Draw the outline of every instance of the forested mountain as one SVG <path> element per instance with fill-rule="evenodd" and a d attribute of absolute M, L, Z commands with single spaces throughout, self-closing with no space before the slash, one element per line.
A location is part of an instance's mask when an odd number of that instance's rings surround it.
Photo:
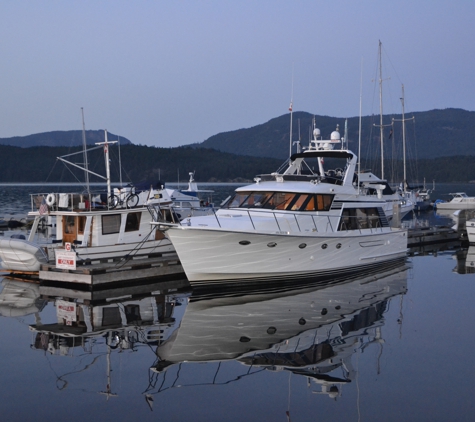
<path fill-rule="evenodd" d="M 178 182 L 178 176 L 181 182 L 185 182 L 189 179 L 188 172 L 196 171 L 195 179 L 199 182 L 239 182 L 245 180 L 251 180 L 256 174 L 274 171 L 281 164 L 281 160 L 269 158 L 243 157 L 208 149 L 202 149 L 196 150 L 190 147 L 168 148 L 159 148 L 129 144 L 121 147 L 120 154 L 122 165 L 122 181 L 127 182 L 151 181 Z M 79 182 L 84 182 L 84 172 L 61 162 L 56 158 L 77 151 L 82 152 L 82 148 L 50 147 L 41 147 L 23 148 L 0 145 L 0 183 L 9 182 L 32 182 L 36 183 Z M 101 175 L 105 174 L 104 156 L 101 149 L 88 153 L 89 169 Z M 118 183 L 120 179 L 119 164 L 119 152 L 118 145 L 110 146 L 111 181 Z M 81 153 L 67 158 L 72 162 L 82 165 L 83 157 Z M 102 182 L 104 181 L 91 175 L 91 182 Z"/>
<path fill-rule="evenodd" d="M 475 156 L 475 112 L 450 108 L 442 110 L 435 110 L 405 114 L 405 120 L 414 116 L 414 120 L 406 121 L 406 144 L 409 152 L 407 157 L 414 159 L 444 157 L 470 154 Z M 290 126 L 290 114 L 286 114 L 254 127 L 217 134 L 200 143 L 192 146 L 199 148 L 211 148 L 236 154 L 286 159 L 289 152 Z M 379 115 L 377 116 L 363 116 L 362 121 L 361 146 L 362 156 L 369 159 L 380 155 L 380 129 L 374 125 L 379 125 Z M 389 124 L 395 119 L 393 126 L 384 128 L 384 149 L 386 159 L 402 158 L 402 130 L 401 115 L 384 115 L 383 124 Z M 293 112 L 293 141 L 299 140 L 299 125 L 301 145 L 306 147 L 311 132 L 313 115 L 306 112 Z M 325 116 L 315 116 L 316 125 L 327 140 L 339 124 L 340 135 L 344 135 L 345 118 L 340 118 Z M 359 128 L 359 117 L 350 117 L 347 122 L 348 132 L 348 145 L 351 150 L 358 151 Z"/>
<path fill-rule="evenodd" d="M 284 160 L 269 158 L 242 156 L 202 148 L 196 149 L 190 147 L 162 148 L 133 145 L 121 146 L 122 176 L 123 182 L 156 181 L 161 180 L 166 183 L 179 181 L 183 183 L 187 181 L 189 172 L 196 171 L 195 179 L 199 182 L 239 182 L 252 181 L 256 175 L 273 172 L 282 164 Z M 11 182 L 37 183 L 84 182 L 84 173 L 72 167 L 64 165 L 56 157 L 82 150 L 80 148 L 52 147 L 41 147 L 23 148 L 0 145 L 0 183 Z M 425 178 L 429 184 L 434 179 L 438 182 L 467 182 L 475 179 L 475 155 L 453 156 L 433 159 L 409 160 L 407 165 L 408 171 L 408 179 L 411 184 L 421 183 Z M 402 161 L 385 161 L 386 176 L 390 182 L 399 183 L 402 179 Z M 89 154 L 88 162 L 91 170 L 100 174 L 105 174 L 104 157 L 100 149 Z M 119 182 L 119 151 L 117 145 L 110 148 L 111 177 L 113 182 Z M 372 170 L 379 176 L 379 167 L 371 167 L 364 161 L 363 168 Z M 82 164 L 82 154 L 68 158 L 73 162 Z M 99 178 L 91 177 L 92 182 L 103 182 Z M 329 160 L 324 163 L 330 168 L 333 163 Z"/>
<path fill-rule="evenodd" d="M 63 146 L 70 147 L 82 145 L 83 139 L 82 131 L 78 130 L 72 130 L 70 131 L 56 131 L 34 134 L 26 136 L 19 136 L 7 138 L 0 138 L 0 145 L 9 145 L 24 148 L 39 146 L 45 146 L 56 147 Z M 86 143 L 89 145 L 93 145 L 98 142 L 103 142 L 105 138 L 104 134 L 104 130 L 86 130 Z M 120 136 L 120 143 L 124 145 L 132 143 L 127 139 Z M 118 136 L 108 132 L 108 140 L 117 140 Z"/>

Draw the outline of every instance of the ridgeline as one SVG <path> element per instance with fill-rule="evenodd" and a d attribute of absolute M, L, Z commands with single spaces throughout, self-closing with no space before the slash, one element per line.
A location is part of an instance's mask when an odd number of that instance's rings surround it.
<path fill-rule="evenodd" d="M 289 145 L 290 115 L 286 114 L 251 128 L 217 134 L 200 143 L 174 148 L 165 148 L 135 145 L 125 138 L 120 137 L 123 182 L 155 181 L 159 179 L 165 182 L 187 182 L 189 172 L 194 171 L 198 182 L 249 182 L 257 175 L 275 171 L 288 157 Z M 447 109 L 416 113 L 404 116 L 415 120 L 406 124 L 406 140 L 408 180 L 410 184 L 421 184 L 424 179 L 428 182 L 466 182 L 475 180 L 475 112 L 456 109 Z M 85 179 L 82 171 L 65 166 L 56 158 L 82 149 L 82 131 L 57 131 L 21 137 L 0 139 L 0 183 L 60 183 L 81 182 Z M 385 128 L 384 138 L 386 176 L 391 183 L 399 183 L 402 179 L 402 131 L 400 122 L 395 121 L 392 127 Z M 362 119 L 362 169 L 371 169 L 378 176 L 381 165 L 379 131 L 375 126 L 379 121 L 379 117 L 367 116 Z M 293 140 L 299 140 L 298 121 L 302 132 L 301 147 L 307 146 L 314 115 L 296 111 L 293 115 Z M 339 125 L 340 134 L 344 135 L 345 119 L 325 116 L 315 116 L 316 124 L 325 139 Z M 348 118 L 348 148 L 358 152 L 358 117 Z M 89 156 L 89 169 L 104 175 L 104 157 L 99 149 Z M 112 182 L 119 182 L 118 145 L 111 147 Z M 88 145 L 104 141 L 104 131 L 86 131 Z M 384 121 L 389 122 L 402 116 L 385 116 Z M 109 140 L 118 140 L 118 135 L 109 134 Z M 77 154 L 76 161 L 79 165 L 82 160 L 82 154 Z M 97 178 L 91 177 L 91 182 L 102 182 Z"/>

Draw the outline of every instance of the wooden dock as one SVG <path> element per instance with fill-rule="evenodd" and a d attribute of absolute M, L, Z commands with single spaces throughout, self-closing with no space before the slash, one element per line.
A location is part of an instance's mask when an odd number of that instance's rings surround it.
<path fill-rule="evenodd" d="M 411 248 L 425 245 L 449 242 L 459 241 L 461 238 L 461 234 L 451 228 L 447 227 L 425 227 L 421 228 L 408 229 L 408 248 Z"/>
<path fill-rule="evenodd" d="M 166 256 L 137 259 L 123 260 L 111 260 L 91 265 L 87 265 L 77 266 L 76 270 L 57 269 L 54 265 L 46 264 L 42 266 L 39 272 L 39 277 L 41 285 L 45 282 L 72 283 L 81 285 L 98 286 L 106 284 L 143 280 L 160 277 L 164 280 L 174 278 L 185 277 L 183 268 L 176 254 L 171 254 Z"/>

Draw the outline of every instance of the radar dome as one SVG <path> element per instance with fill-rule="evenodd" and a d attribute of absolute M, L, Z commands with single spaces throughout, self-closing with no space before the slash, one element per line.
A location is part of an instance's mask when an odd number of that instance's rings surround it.
<path fill-rule="evenodd" d="M 337 131 L 333 131 L 331 134 L 331 140 L 340 140 L 340 133 Z"/>

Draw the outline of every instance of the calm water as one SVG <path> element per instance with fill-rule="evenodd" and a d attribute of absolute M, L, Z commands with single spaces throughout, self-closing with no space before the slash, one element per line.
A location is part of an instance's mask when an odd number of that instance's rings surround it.
<path fill-rule="evenodd" d="M 307 285 L 291 290 L 287 287 L 220 294 L 210 291 L 191 291 L 183 279 L 168 285 L 152 284 L 113 291 L 97 292 L 92 296 L 76 291 L 60 291 L 35 284 L 4 278 L 0 286 L 0 330 L 3 340 L 0 346 L 0 413 L 2 420 L 16 421 L 61 420 L 262 421 L 472 421 L 475 417 L 475 366 L 471 360 L 475 346 L 475 337 L 473 333 L 475 285 L 475 250 L 457 245 L 412 257 L 407 262 L 381 272 L 333 282 L 329 285 Z M 1 187 L 0 216 L 8 217 L 29 211 L 28 192 L 51 192 L 51 187 Z M 74 298 L 81 316 L 78 327 L 57 324 L 72 315 L 60 299 Z M 461 190 L 475 196 L 475 185 L 438 185 L 433 197 L 445 199 L 445 193 Z M 228 195 L 231 186 L 214 186 L 216 203 Z M 438 219 L 430 214 L 420 218 Z"/>

